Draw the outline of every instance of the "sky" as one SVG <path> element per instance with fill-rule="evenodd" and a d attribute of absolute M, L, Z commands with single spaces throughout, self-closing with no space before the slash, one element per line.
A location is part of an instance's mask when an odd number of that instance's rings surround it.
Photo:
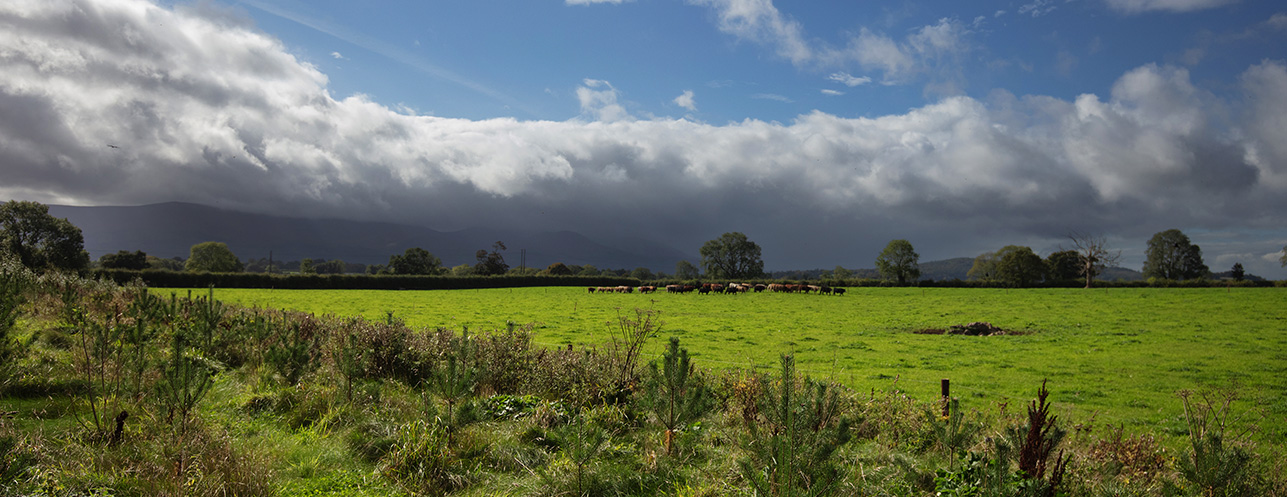
<path fill-rule="evenodd" d="M 1287 279 L 1279 262 L 1287 232 L 1287 5 L 1267 0 L 1028 0 L 1014 1 L 526 0 L 438 1 L 240 0 L 7 0 L 0 3 L 0 198 L 73 205 L 133 205 L 182 200 L 250 212 L 409 223 L 445 231 L 481 226 L 540 231 L 572 230 L 600 240 L 646 238 L 695 254 L 702 242 L 736 230 L 761 245 L 766 270 L 869 266 L 890 239 L 909 239 L 924 260 L 974 256 L 1012 244 L 1029 246 L 1042 255 L 1070 246 L 1069 233 L 1103 235 L 1122 255 L 1122 266 L 1140 269 L 1151 234 L 1174 228 L 1189 234 L 1215 272 L 1241 262 L 1253 275 Z"/>

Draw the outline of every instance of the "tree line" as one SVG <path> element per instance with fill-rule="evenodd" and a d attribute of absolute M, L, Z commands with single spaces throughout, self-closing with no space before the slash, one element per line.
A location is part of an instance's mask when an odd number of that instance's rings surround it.
<path fill-rule="evenodd" d="M 276 262 L 270 259 L 252 259 L 244 262 L 223 242 L 211 241 L 192 245 L 187 259 L 154 257 L 141 251 L 121 251 L 101 256 L 95 265 L 84 248 L 81 230 L 65 219 L 53 218 L 44 204 L 27 201 L 11 201 L 0 205 L 0 249 L 15 256 L 24 266 L 82 272 L 93 267 L 111 270 L 158 270 L 221 273 L 294 273 L 304 275 L 352 274 L 418 276 L 601 276 L 634 278 L 643 281 L 713 279 L 745 280 L 766 279 L 760 246 L 740 232 L 728 232 L 701 245 L 699 265 L 683 259 L 677 263 L 673 275 L 641 267 L 633 269 L 600 269 L 591 265 L 571 265 L 558 262 L 541 269 L 527 267 L 513 268 L 504 260 L 505 245 L 501 240 L 475 254 L 476 263 L 446 267 L 441 259 L 422 247 L 412 247 L 390 256 L 387 264 L 366 265 L 333 260 L 305 258 L 299 261 Z M 1066 286 L 1081 281 L 1087 289 L 1106 268 L 1116 266 L 1121 252 L 1110 249 L 1104 236 L 1075 233 L 1068 236 L 1069 245 L 1042 258 L 1027 246 L 1010 245 L 976 256 L 967 278 L 997 286 L 1026 287 L 1044 285 Z M 1211 278 L 1213 274 L 1202 258 L 1201 248 L 1176 228 L 1157 233 L 1149 240 L 1143 274 L 1150 281 L 1180 281 Z M 908 240 L 891 240 L 874 261 L 879 278 L 896 285 L 920 284 L 919 255 Z M 1241 280 L 1247 275 L 1239 262 L 1228 273 L 1234 280 Z M 849 278 L 850 272 L 838 266 L 832 277 L 841 280 Z M 1287 246 L 1280 261 L 1287 268 Z"/>

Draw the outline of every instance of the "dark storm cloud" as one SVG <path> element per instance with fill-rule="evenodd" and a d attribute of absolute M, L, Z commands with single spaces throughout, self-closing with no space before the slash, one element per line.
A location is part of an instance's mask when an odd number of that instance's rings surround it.
<path fill-rule="evenodd" d="M 0 11 L 0 159 L 4 165 L 0 196 L 89 204 L 133 204 L 179 200 L 278 214 L 391 220 L 450 230 L 482 225 L 547 230 L 576 230 L 591 236 L 654 238 L 693 252 L 701 242 L 725 231 L 743 231 L 763 245 L 769 268 L 868 265 L 890 238 L 910 238 L 926 258 L 967 256 L 1015 242 L 1048 248 L 1069 231 L 1105 232 L 1136 241 L 1167 227 L 1276 228 L 1287 187 L 1287 73 L 1282 62 L 1268 61 L 1245 70 L 1242 101 L 1224 101 L 1194 86 L 1182 68 L 1148 65 L 1123 74 L 1106 100 L 1091 94 L 1069 100 L 997 93 L 985 101 L 954 96 L 900 115 L 850 119 L 813 111 L 785 124 L 749 120 L 718 126 L 676 119 L 637 120 L 617 103 L 617 91 L 609 82 L 589 80 L 577 91 L 584 112 L 572 121 L 465 120 L 401 114 L 360 96 L 333 98 L 324 75 L 230 14 L 205 8 L 169 10 L 138 0 L 58 2 L 6 2 Z M 1261 257 L 1266 247 L 1242 250 Z"/>

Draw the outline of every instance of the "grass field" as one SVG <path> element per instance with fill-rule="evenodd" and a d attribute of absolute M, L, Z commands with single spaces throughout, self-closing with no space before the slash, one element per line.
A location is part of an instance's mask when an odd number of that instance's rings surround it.
<path fill-rule="evenodd" d="M 1174 439 L 1185 433 L 1177 390 L 1236 386 L 1250 411 L 1240 422 L 1260 424 L 1258 439 L 1280 446 L 1287 438 L 1287 289 L 948 289 L 884 288 L 854 289 L 840 297 L 793 294 L 699 295 L 588 294 L 584 288 L 538 288 L 442 291 L 216 290 L 216 298 L 231 303 L 382 320 L 388 311 L 412 326 L 478 330 L 502 329 L 506 322 L 536 323 L 536 340 L 549 347 L 605 344 L 617 315 L 638 308 L 658 310 L 665 325 L 648 353 L 658 354 L 666 336 L 678 336 L 700 364 L 711 367 L 773 367 L 781 353 L 795 353 L 801 370 L 819 378 L 831 378 L 859 390 L 896 387 L 924 400 L 938 396 L 940 378 L 950 378 L 953 394 L 975 409 L 1020 411 L 1044 379 L 1049 379 L 1054 402 L 1077 423 L 1122 424 L 1130 431 L 1152 431 Z M 983 320 L 1020 334 L 991 337 L 970 337 L 913 333 Z"/>

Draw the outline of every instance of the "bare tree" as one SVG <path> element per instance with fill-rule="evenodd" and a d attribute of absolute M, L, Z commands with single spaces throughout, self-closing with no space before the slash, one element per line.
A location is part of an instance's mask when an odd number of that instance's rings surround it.
<path fill-rule="evenodd" d="M 1072 232 L 1068 236 L 1073 245 L 1073 250 L 1077 251 L 1079 262 L 1078 274 L 1084 277 L 1086 283 L 1085 288 L 1091 288 L 1094 278 L 1106 268 L 1117 264 L 1121 255 L 1120 251 L 1112 251 L 1108 249 L 1106 236 L 1098 235 L 1092 235 L 1080 232 Z"/>

